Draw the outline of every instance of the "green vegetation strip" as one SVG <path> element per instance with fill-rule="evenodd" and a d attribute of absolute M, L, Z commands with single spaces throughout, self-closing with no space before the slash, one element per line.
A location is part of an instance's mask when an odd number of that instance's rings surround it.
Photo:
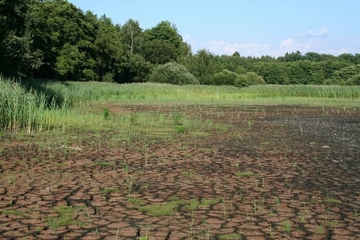
<path fill-rule="evenodd" d="M 40 91 L 32 90 L 28 91 L 20 84 L 0 77 L 0 129 L 6 132 L 26 130 L 28 133 L 32 132 L 57 129 L 63 131 L 69 129 L 86 129 L 97 130 L 112 129 L 122 126 L 127 132 L 135 130 L 139 136 L 144 134 L 139 129 L 146 133 L 150 131 L 160 135 L 165 135 L 172 131 L 178 134 L 188 133 L 195 129 L 200 132 L 202 126 L 214 127 L 218 124 L 203 124 L 199 118 L 178 114 L 179 119 L 163 114 L 154 112 L 140 113 L 116 113 L 105 107 L 101 109 L 93 108 L 91 104 L 108 103 L 120 107 L 126 104 L 157 104 L 160 108 L 162 104 L 178 106 L 190 105 L 201 108 L 202 105 L 226 105 L 239 106 L 239 104 L 267 105 L 272 104 L 278 105 L 283 103 L 298 105 L 355 107 L 360 105 L 360 86 L 319 86 L 297 85 L 286 86 L 274 85 L 258 85 L 245 88 L 239 88 L 231 86 L 218 86 L 188 85 L 178 86 L 167 84 L 141 83 L 137 84 L 118 84 L 94 82 L 86 83 L 79 82 L 45 83 L 38 83 Z"/>
<path fill-rule="evenodd" d="M 151 216 L 169 216 L 173 215 L 174 212 L 179 210 L 181 208 L 185 210 L 192 211 L 196 210 L 198 208 L 204 207 L 216 204 L 221 200 L 217 199 L 203 199 L 200 201 L 195 199 L 187 200 L 182 199 L 177 197 L 170 197 L 167 202 L 165 202 L 161 204 L 154 204 L 143 206 L 135 206 L 136 209 Z M 131 198 L 129 201 L 134 203 L 134 205 L 143 203 L 142 202 L 142 201 L 138 199 Z"/>
<path fill-rule="evenodd" d="M 59 227 L 64 226 L 73 225 L 82 226 L 86 226 L 87 224 L 88 223 L 78 220 L 77 221 L 74 217 L 75 209 L 71 207 L 67 206 L 61 206 L 54 208 L 54 210 L 59 216 L 56 218 L 47 218 L 48 223 L 51 229 L 56 231 Z"/>

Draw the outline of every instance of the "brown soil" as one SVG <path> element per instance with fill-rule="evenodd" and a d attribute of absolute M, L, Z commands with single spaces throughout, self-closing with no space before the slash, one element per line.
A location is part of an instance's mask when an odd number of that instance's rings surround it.
<path fill-rule="evenodd" d="M 13 136 L 3 137 L 0 147 L 0 239 L 135 239 L 146 236 L 151 239 L 360 239 L 360 109 L 311 108 L 288 106 L 254 107 L 250 106 L 228 107 L 198 107 L 176 108 L 183 113 L 201 115 L 203 120 L 226 123 L 229 127 L 228 132 L 215 131 L 208 137 L 190 137 L 190 133 L 180 134 L 170 141 L 155 141 L 145 146 L 141 141 L 128 144 L 121 142 L 117 145 L 83 143 L 79 148 L 75 146 L 61 146 L 40 147 L 38 142 L 52 142 L 46 136 L 17 139 Z M 121 106 L 113 104 L 108 106 L 111 111 L 132 112 L 148 111 L 172 113 L 175 107 L 155 106 Z M 65 206 L 71 207 L 73 223 L 54 228 L 50 225 L 51 221 L 59 223 L 63 215 L 56 210 Z M 167 214 L 154 214 L 143 209 L 148 206 L 175 203 Z M 192 208 L 189 200 L 198 201 Z M 161 205 L 160 210 L 166 210 L 167 206 Z"/>

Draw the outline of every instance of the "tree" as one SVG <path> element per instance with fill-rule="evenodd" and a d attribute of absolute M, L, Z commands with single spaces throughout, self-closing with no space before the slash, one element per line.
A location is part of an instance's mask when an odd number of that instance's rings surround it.
<path fill-rule="evenodd" d="M 332 81 L 337 84 L 342 84 L 349 79 L 350 79 L 356 75 L 360 74 L 360 64 L 356 65 L 351 65 L 340 69 L 335 71 L 332 77 Z"/>
<path fill-rule="evenodd" d="M 289 82 L 289 78 L 287 75 L 287 71 L 285 63 L 282 63 L 270 61 L 263 62 L 259 62 L 254 64 L 252 68 L 252 71 L 263 77 L 266 83 L 269 84 L 288 84 Z"/>
<path fill-rule="evenodd" d="M 120 76 L 121 69 L 126 63 L 125 55 L 123 54 L 122 45 L 120 41 L 119 42 L 120 33 L 119 29 L 113 25 L 111 19 L 103 15 L 100 19 L 99 29 L 94 43 L 96 51 L 96 57 L 98 73 L 101 81 L 108 81 L 112 82 L 116 78 Z M 120 79 L 116 79 L 116 81 L 120 81 Z"/>
<path fill-rule="evenodd" d="M 149 61 L 154 64 L 163 64 L 171 61 L 175 61 L 180 56 L 188 54 L 190 50 L 187 44 L 183 42 L 181 35 L 179 35 L 177 29 L 174 25 L 167 21 L 162 21 L 156 26 L 152 28 L 145 31 L 142 40 L 141 52 L 145 59 Z"/>
<path fill-rule="evenodd" d="M 31 29 L 29 26 L 29 13 L 34 4 L 32 0 L 0 0 L 0 73 L 9 76 L 15 76 L 19 77 L 32 75 L 32 71 L 40 67 L 42 63 L 42 53 L 39 49 L 32 49 Z"/>
<path fill-rule="evenodd" d="M 33 45 L 35 49 L 40 49 L 44 55 L 44 63 L 36 73 L 36 77 L 43 77 L 52 78 L 57 77 L 64 78 L 68 76 L 76 76 L 82 79 L 87 78 L 84 76 L 95 76 L 90 72 L 94 70 L 94 47 L 93 43 L 97 29 L 96 17 L 90 13 L 85 14 L 78 8 L 65 0 L 44 0 L 37 3 L 31 11 L 31 19 L 33 19 L 30 26 L 33 31 Z M 78 79 L 67 79 L 70 80 L 80 80 Z M 71 59 L 70 62 L 64 62 Z"/>
<path fill-rule="evenodd" d="M 138 53 L 140 47 L 141 39 L 143 32 L 141 28 L 140 27 L 139 22 L 132 19 L 129 19 L 120 29 L 120 35 L 121 43 L 122 41 L 124 47 L 124 51 L 130 55 Z"/>
<path fill-rule="evenodd" d="M 176 52 L 176 47 L 173 45 L 163 40 L 159 39 L 154 39 L 150 41 L 145 41 L 142 45 L 142 54 L 145 58 L 145 59 L 153 64 L 163 64 L 167 63 L 171 61 L 175 61 L 177 57 Z"/>
<path fill-rule="evenodd" d="M 148 81 L 149 76 L 152 70 L 153 66 L 150 62 L 146 61 L 142 55 L 138 54 L 134 54 L 130 56 L 129 60 L 124 68 L 123 68 L 121 80 L 119 82 L 123 83 L 130 82 L 128 83 L 137 82 L 144 82 Z"/>
<path fill-rule="evenodd" d="M 286 53 L 284 58 L 286 62 L 291 62 L 298 61 L 302 59 L 302 55 L 300 51 L 295 51 L 297 52 Z"/>
<path fill-rule="evenodd" d="M 190 59 L 187 63 L 187 67 L 192 74 L 199 80 L 201 84 L 210 84 L 210 77 L 213 73 L 214 75 L 216 65 L 214 55 L 206 50 L 202 49 L 197 52 L 193 57 L 190 57 Z"/>

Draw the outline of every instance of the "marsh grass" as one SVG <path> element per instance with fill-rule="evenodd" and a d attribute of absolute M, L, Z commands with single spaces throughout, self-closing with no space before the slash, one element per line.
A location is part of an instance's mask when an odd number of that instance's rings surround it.
<path fill-rule="evenodd" d="M 283 104 L 284 100 L 289 104 L 329 106 L 330 105 L 355 106 L 359 105 L 360 91 L 360 86 L 308 86 L 298 85 L 280 86 L 272 85 L 252 86 L 248 88 L 239 88 L 228 86 L 214 86 L 192 85 L 177 86 L 166 84 L 143 83 L 139 84 L 117 84 L 94 82 L 87 83 L 79 82 L 54 82 L 28 81 L 23 84 L 0 77 L 0 126 L 2 131 L 9 132 L 25 130 L 29 133 L 36 131 L 59 129 L 66 131 L 71 128 L 84 128 L 101 129 L 105 127 L 114 127 L 112 121 L 125 120 L 134 128 L 142 124 L 142 129 L 148 129 L 144 122 L 158 121 L 160 119 L 152 120 L 147 116 L 135 114 L 131 115 L 125 113 L 123 117 L 119 114 L 115 114 L 105 106 L 101 112 L 87 111 L 93 103 L 116 102 L 136 104 L 159 104 L 174 105 L 231 104 L 246 104 L 251 103 L 256 104 Z M 188 116 L 174 114 L 172 120 L 164 120 L 173 122 L 172 128 L 175 133 L 191 132 L 191 127 L 196 128 L 193 119 L 189 122 Z"/>

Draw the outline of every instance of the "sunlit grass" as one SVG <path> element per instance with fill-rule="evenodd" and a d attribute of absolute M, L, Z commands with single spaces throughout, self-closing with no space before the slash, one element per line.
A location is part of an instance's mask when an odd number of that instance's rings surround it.
<path fill-rule="evenodd" d="M 0 126 L 2 131 L 11 132 L 25 130 L 29 133 L 39 131 L 49 131 L 55 129 L 60 129 L 64 131 L 71 128 L 82 129 L 89 128 L 93 130 L 121 126 L 129 126 L 133 129 L 151 129 L 161 135 L 173 130 L 182 133 L 192 129 L 197 129 L 203 125 L 202 120 L 186 116 L 182 118 L 181 125 L 171 126 L 168 116 L 156 113 L 148 114 L 137 113 L 133 114 L 127 113 L 115 113 L 105 108 L 96 110 L 92 106 L 102 104 L 110 104 L 120 107 L 127 104 L 167 106 L 206 105 L 279 105 L 283 104 L 290 105 L 328 106 L 347 107 L 356 107 L 360 105 L 360 86 L 320 86 L 292 85 L 286 86 L 270 85 L 252 86 L 248 88 L 239 88 L 228 86 L 214 86 L 192 85 L 177 86 L 166 84 L 143 83 L 139 84 L 119 84 L 95 82 L 57 82 L 39 83 L 41 91 L 30 88 L 26 89 L 19 83 L 0 78 Z"/>

